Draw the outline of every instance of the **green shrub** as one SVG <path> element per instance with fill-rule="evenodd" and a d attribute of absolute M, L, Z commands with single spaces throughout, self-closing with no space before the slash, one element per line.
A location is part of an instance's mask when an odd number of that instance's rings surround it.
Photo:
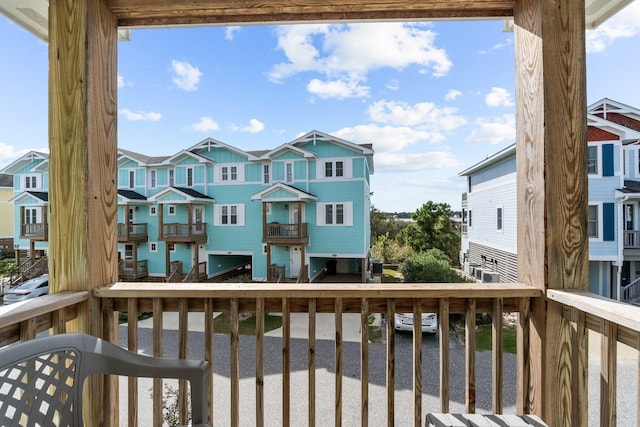
<path fill-rule="evenodd" d="M 448 258 L 442 251 L 436 249 L 414 254 L 407 258 L 401 265 L 400 270 L 404 277 L 404 282 L 417 283 L 457 283 L 466 281 L 452 269 L 449 263 Z"/>
<path fill-rule="evenodd" d="M 389 238 L 388 233 L 379 237 L 373 244 L 371 250 L 371 255 L 372 259 L 378 259 L 383 260 L 384 263 L 389 264 L 400 264 L 415 251 L 410 246 L 405 244 L 400 244 L 397 240 Z"/>

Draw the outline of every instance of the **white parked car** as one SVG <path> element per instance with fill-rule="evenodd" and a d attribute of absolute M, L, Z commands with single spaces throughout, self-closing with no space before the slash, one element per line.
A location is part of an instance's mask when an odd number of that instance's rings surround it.
<path fill-rule="evenodd" d="M 395 316 L 394 326 L 396 330 L 403 331 L 413 331 L 413 327 L 414 323 L 412 313 L 396 313 Z M 422 332 L 436 333 L 438 328 L 437 314 L 433 313 L 422 313 L 422 319 L 421 326 Z"/>
<path fill-rule="evenodd" d="M 9 304 L 25 300 L 34 298 L 48 294 L 49 290 L 48 274 L 45 274 L 26 281 L 15 287 L 10 289 L 3 297 L 4 304 Z"/>

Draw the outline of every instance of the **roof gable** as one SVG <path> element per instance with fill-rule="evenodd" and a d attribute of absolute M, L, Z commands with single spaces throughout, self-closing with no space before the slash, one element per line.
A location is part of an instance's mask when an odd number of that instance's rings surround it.
<path fill-rule="evenodd" d="M 216 201 L 213 198 L 190 188 L 176 187 L 169 187 L 148 198 L 149 201 L 156 202 L 169 202 L 178 204 L 181 203 L 192 203 L 196 202 L 205 203 L 211 203 Z"/>
<path fill-rule="evenodd" d="M 49 154 L 35 151 L 31 151 L 17 159 L 13 162 L 0 171 L 0 173 L 9 174 L 14 174 L 21 173 L 26 167 L 28 171 L 35 168 L 41 163 L 49 158 Z"/>
<path fill-rule="evenodd" d="M 316 196 L 310 193 L 301 190 L 295 187 L 282 183 L 277 183 L 262 191 L 251 196 L 251 200 L 260 200 L 268 202 L 284 202 L 299 201 L 299 200 L 307 202 L 317 200 Z"/>

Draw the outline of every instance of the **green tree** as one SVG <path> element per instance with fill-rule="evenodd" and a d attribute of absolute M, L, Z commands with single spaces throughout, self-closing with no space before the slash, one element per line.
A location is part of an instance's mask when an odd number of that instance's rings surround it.
<path fill-rule="evenodd" d="M 434 248 L 439 249 L 445 253 L 449 259 L 451 263 L 458 264 L 460 245 L 460 234 L 455 228 L 451 218 L 453 213 L 449 205 L 445 203 L 436 203 L 429 200 L 413 213 L 412 217 L 415 222 L 403 229 L 398 238 L 401 243 L 405 243 L 411 246 L 416 252 L 422 252 Z"/>
<path fill-rule="evenodd" d="M 400 264 L 415 251 L 410 246 L 406 245 L 401 245 L 397 240 L 389 238 L 389 234 L 387 232 L 386 234 L 379 236 L 377 240 L 373 244 L 371 250 L 371 255 L 372 259 L 380 259 L 389 264 Z"/>
<path fill-rule="evenodd" d="M 371 241 L 374 242 L 381 236 L 387 235 L 388 238 L 394 240 L 400 231 L 407 226 L 406 222 L 398 220 L 375 208 L 373 208 L 370 212 Z"/>
<path fill-rule="evenodd" d="M 445 254 L 438 250 L 415 253 L 409 257 L 400 265 L 400 271 L 404 277 L 404 281 L 410 283 L 460 283 L 466 281 L 452 269 Z"/>

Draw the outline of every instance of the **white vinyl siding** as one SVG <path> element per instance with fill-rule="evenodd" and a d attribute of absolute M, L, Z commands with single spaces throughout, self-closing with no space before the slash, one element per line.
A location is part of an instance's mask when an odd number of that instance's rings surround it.
<path fill-rule="evenodd" d="M 336 202 L 334 203 L 318 203 L 317 206 L 316 218 L 318 226 L 353 226 L 353 206 L 352 202 Z"/>

